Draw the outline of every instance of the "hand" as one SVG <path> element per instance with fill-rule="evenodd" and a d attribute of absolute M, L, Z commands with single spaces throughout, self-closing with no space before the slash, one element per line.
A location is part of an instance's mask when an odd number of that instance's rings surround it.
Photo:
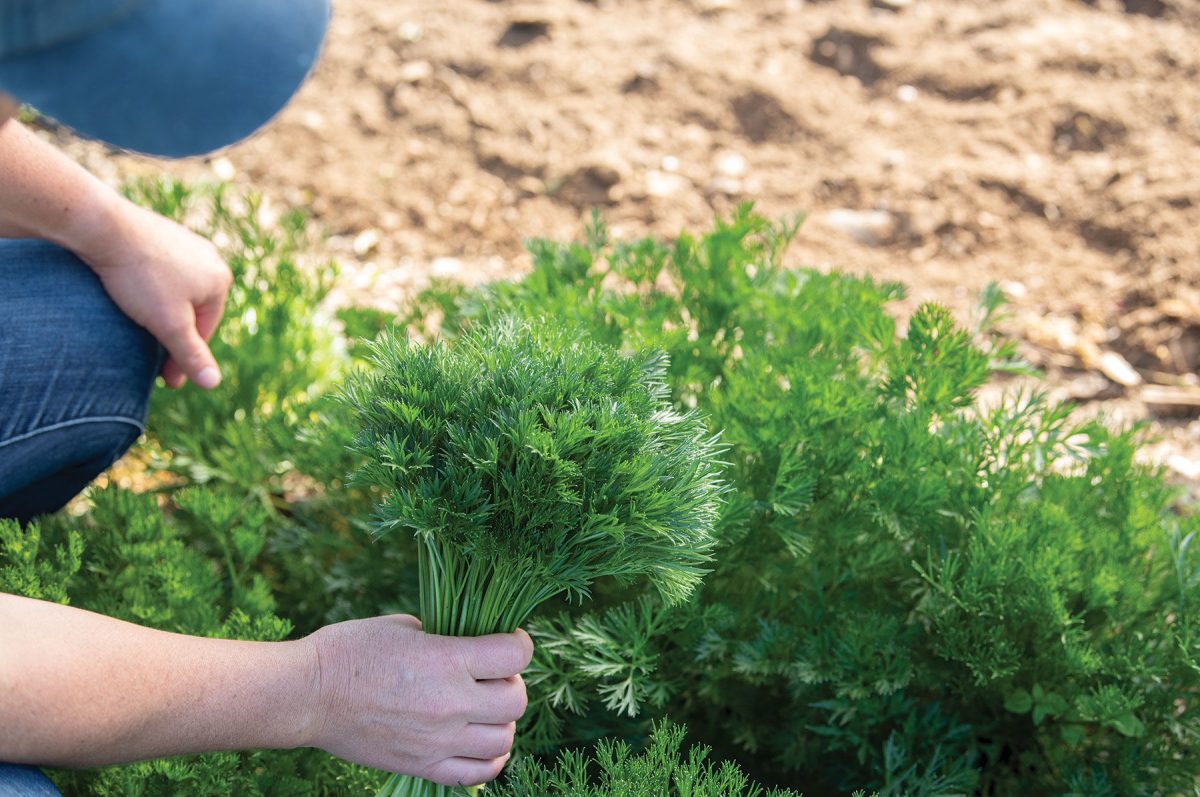
<path fill-rule="evenodd" d="M 534 644 L 524 631 L 471 638 L 424 634 L 417 619 L 405 614 L 328 625 L 307 638 L 319 662 L 319 708 L 309 743 L 347 760 L 367 766 L 412 775 L 446 785 L 476 785 L 496 778 L 509 758 L 517 721 L 527 706 L 526 688 L 519 674 L 530 663 Z"/>
<path fill-rule="evenodd" d="M 232 274 L 212 243 L 167 219 L 114 196 L 105 211 L 85 219 L 64 244 L 95 271 L 109 295 L 125 314 L 156 337 L 169 353 L 161 373 L 168 387 L 179 388 L 190 378 L 196 385 L 209 390 L 220 383 L 220 369 L 207 343 L 219 324 L 232 280 Z"/>

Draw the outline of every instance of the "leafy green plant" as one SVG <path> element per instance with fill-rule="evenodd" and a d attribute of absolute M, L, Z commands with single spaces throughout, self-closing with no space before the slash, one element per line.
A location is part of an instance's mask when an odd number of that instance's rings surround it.
<path fill-rule="evenodd" d="M 705 757 L 693 792 L 659 774 L 687 772 L 693 753 L 657 741 L 654 722 L 672 716 L 762 784 L 801 785 L 810 796 L 840 794 L 866 786 L 881 795 L 1175 795 L 1195 792 L 1200 654 L 1196 611 L 1200 569 L 1194 542 L 1200 520 L 1179 510 L 1162 474 L 1137 462 L 1143 434 L 1080 420 L 1036 391 L 1016 390 L 987 408 L 976 405 L 976 390 L 998 372 L 1028 371 L 988 325 L 1002 310 L 997 292 L 985 293 L 979 324 L 966 328 L 936 305 L 921 307 L 900 331 L 890 309 L 903 288 L 862 278 L 782 267 L 794 223 L 773 224 L 744 207 L 703 234 L 619 243 L 595 220 L 581 243 L 534 242 L 530 277 L 473 288 L 440 285 L 415 300 L 407 319 L 421 335 L 438 327 L 446 340 L 478 340 L 498 317 L 525 319 L 550 339 L 563 328 L 599 346 L 667 352 L 660 381 L 677 405 L 702 412 L 724 443 L 726 491 L 704 584 L 674 605 L 643 581 L 591 583 L 589 608 L 554 598 L 527 624 L 538 645 L 528 679 L 531 707 L 519 738 L 526 750 L 549 751 L 611 737 L 591 759 L 568 753 L 553 767 L 526 753 L 488 793 L 593 795 L 754 794 L 754 785 L 732 786 Z M 228 220 L 212 223 L 213 198 L 172 183 L 146 187 L 143 200 L 219 236 L 245 289 L 230 317 L 265 319 L 252 334 L 239 319 L 217 332 L 226 369 L 252 360 L 229 394 L 162 394 L 152 416 L 149 459 L 176 478 L 154 498 L 102 490 L 85 518 L 60 517 L 28 530 L 0 522 L 0 589 L 72 604 L 174 631 L 270 639 L 346 617 L 419 608 L 418 541 L 403 533 L 373 543 L 370 506 L 385 497 L 376 521 L 416 519 L 414 500 L 396 499 L 397 471 L 389 464 L 362 486 L 346 487 L 344 477 L 364 456 L 349 450 L 359 423 L 343 405 L 319 398 L 367 348 L 342 345 L 308 323 L 320 300 L 305 270 L 271 288 L 249 275 L 300 260 L 306 239 L 296 216 L 292 243 L 263 243 L 290 234 L 260 223 L 253 205 L 219 198 Z M 372 794 L 379 775 L 311 751 L 225 754 L 53 775 L 69 797 L 78 794 Z M 475 483 L 443 458 L 435 497 L 458 500 L 453 486 Z M 342 322 L 366 338 L 384 326 L 378 314 L 346 312 Z M 383 442 L 366 459 L 398 463 L 415 451 Z M 275 373 L 252 361 L 283 357 L 292 346 L 310 352 Z M 471 350 L 452 345 L 404 350 L 451 359 Z M 535 443 L 541 473 L 554 473 L 545 444 Z M 399 426 L 409 410 L 379 409 Z M 540 420 L 528 425 L 532 437 L 551 433 Z M 447 513 L 444 528 L 458 534 L 458 514 Z"/>
<path fill-rule="evenodd" d="M 744 207 L 705 236 L 616 244 L 594 223 L 583 244 L 535 243 L 533 272 L 526 281 L 418 299 L 417 307 L 439 307 L 451 337 L 497 313 L 581 321 L 594 337 L 622 347 L 660 347 L 671 356 L 670 384 L 676 400 L 705 411 L 728 445 L 732 493 L 723 511 L 713 571 L 695 598 L 658 625 L 623 624 L 624 636 L 587 634 L 614 613 L 561 617 L 542 638 L 575 661 L 539 650 L 538 689 L 527 725 L 539 745 L 615 732 L 637 734 L 649 717 L 670 715 L 767 782 L 803 783 L 808 791 L 828 795 L 866 784 L 886 795 L 1191 793 L 1200 774 L 1189 751 L 1196 731 L 1195 555 L 1189 547 L 1198 519 L 1175 513 L 1174 493 L 1156 471 L 1137 464 L 1138 430 L 1114 432 L 1028 390 L 1010 393 L 997 407 L 977 408 L 974 393 L 997 372 L 1031 373 L 989 326 L 1001 310 L 998 292 L 985 292 L 978 326 L 967 330 L 936 304 L 920 307 L 901 335 L 887 307 L 903 290 L 867 279 L 781 268 L 780 257 L 793 226 L 773 225 Z M 591 659 L 627 663 L 636 704 L 606 701 L 614 684 L 580 672 L 586 658 L 571 640 L 592 640 Z"/>
<path fill-rule="evenodd" d="M 709 749 L 697 746 L 684 753 L 682 749 L 685 733 L 683 728 L 661 723 L 653 729 L 647 748 L 637 756 L 625 742 L 602 741 L 590 759 L 581 752 L 563 752 L 553 767 L 547 767 L 531 759 L 523 759 L 511 768 L 503 782 L 487 791 L 496 797 L 664 797 L 802 797 L 797 792 L 777 789 L 766 790 L 752 782 L 736 765 L 729 762 L 717 764 L 709 760 Z"/>
<path fill-rule="evenodd" d="M 217 390 L 159 390 L 154 393 L 148 433 L 154 444 L 154 464 L 192 483 L 222 482 L 259 495 L 262 500 L 281 500 L 283 476 L 296 470 L 296 433 L 312 426 L 317 416 L 335 409 L 320 400 L 349 368 L 344 348 L 330 329 L 330 315 L 322 304 L 337 273 L 332 263 L 303 263 L 303 249 L 311 240 L 304 215 L 293 210 L 266 224 L 260 197 L 234 194 L 221 185 L 206 189 L 190 187 L 172 179 L 130 183 L 125 192 L 131 199 L 163 215 L 185 223 L 216 242 L 235 276 L 221 326 L 210 346 L 223 368 L 223 382 Z M 345 464 L 336 444 L 322 451 Z"/>
<path fill-rule="evenodd" d="M 365 460 L 355 480 L 382 490 L 374 525 L 380 537 L 403 531 L 414 535 L 418 546 L 422 622 L 426 630 L 439 634 L 472 635 L 513 631 L 541 604 L 561 594 L 581 600 L 596 579 L 646 577 L 669 603 L 682 601 L 698 583 L 708 560 L 721 485 L 716 475 L 719 447 L 697 413 L 676 413 L 666 400 L 665 362 L 660 355 L 628 356 L 576 337 L 570 328 L 503 322 L 468 331 L 454 346 L 418 344 L 404 335 L 383 336 L 373 347 L 375 368 L 354 376 L 343 391 L 362 428 L 354 444 Z M 445 788 L 407 778 L 393 778 L 384 794 L 445 794 Z"/>
<path fill-rule="evenodd" d="M 216 391 L 158 389 L 154 392 L 145 446 L 133 455 L 151 465 L 142 488 L 170 494 L 198 483 L 241 495 L 240 506 L 263 528 L 263 547 L 242 561 L 241 572 L 261 590 L 264 578 L 288 607 L 290 617 L 300 631 L 310 631 L 326 623 L 374 613 L 413 610 L 416 590 L 397 587 L 394 573 L 415 568 L 415 552 L 392 547 L 372 561 L 360 553 L 371 543 L 366 518 L 372 504 L 368 495 L 344 483 L 355 462 L 349 448 L 354 430 L 345 407 L 326 395 L 353 366 L 355 351 L 339 336 L 326 300 L 337 269 L 307 255 L 316 238 L 303 213 L 289 211 L 272 218 L 260 199 L 223 186 L 191 186 L 169 178 L 133 182 L 125 188 L 128 197 L 213 239 L 235 274 L 224 318 L 210 345 L 223 367 L 224 381 Z M 218 541 L 194 523 L 183 523 L 184 539 L 223 560 L 238 554 L 234 540 Z M 342 310 L 337 317 L 353 334 L 373 335 L 382 321 L 375 312 Z"/>

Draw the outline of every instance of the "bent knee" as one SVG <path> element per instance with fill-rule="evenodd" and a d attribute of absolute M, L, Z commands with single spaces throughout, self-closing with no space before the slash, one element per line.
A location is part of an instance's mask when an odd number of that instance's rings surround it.
<path fill-rule="evenodd" d="M 60 509 L 125 453 L 141 434 L 141 426 L 130 419 L 112 418 L 86 418 L 37 430 L 22 437 L 0 442 L 0 518 L 13 518 L 25 522 Z"/>

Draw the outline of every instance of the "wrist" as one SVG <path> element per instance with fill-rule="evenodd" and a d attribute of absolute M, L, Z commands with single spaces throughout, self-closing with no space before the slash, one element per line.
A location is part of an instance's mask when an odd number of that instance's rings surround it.
<path fill-rule="evenodd" d="M 267 739 L 264 748 L 283 749 L 317 746 L 322 713 L 320 707 L 320 664 L 315 645 L 306 638 L 302 640 L 270 643 L 277 660 L 277 672 L 283 676 L 279 696 L 280 713 L 271 725 L 274 738 Z"/>
<path fill-rule="evenodd" d="M 78 255 L 87 262 L 91 262 L 90 256 L 110 246 L 114 239 L 122 234 L 123 221 L 128 212 L 128 201 L 115 191 L 89 174 L 74 201 L 63 215 L 61 223 L 56 229 L 45 231 L 42 237 Z"/>

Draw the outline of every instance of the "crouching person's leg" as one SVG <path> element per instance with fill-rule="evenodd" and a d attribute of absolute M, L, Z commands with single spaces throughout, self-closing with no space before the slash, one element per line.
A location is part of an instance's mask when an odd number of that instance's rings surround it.
<path fill-rule="evenodd" d="M 162 348 L 146 331 L 131 321 L 112 303 L 94 274 L 69 252 L 45 242 L 0 240 L 0 517 L 25 521 L 61 508 L 125 452 L 142 432 L 151 389 L 162 362 Z"/>
<path fill-rule="evenodd" d="M 60 793 L 49 779 L 36 769 L 27 767 L 4 764 L 0 764 L 0 797 L 61 797 Z"/>

